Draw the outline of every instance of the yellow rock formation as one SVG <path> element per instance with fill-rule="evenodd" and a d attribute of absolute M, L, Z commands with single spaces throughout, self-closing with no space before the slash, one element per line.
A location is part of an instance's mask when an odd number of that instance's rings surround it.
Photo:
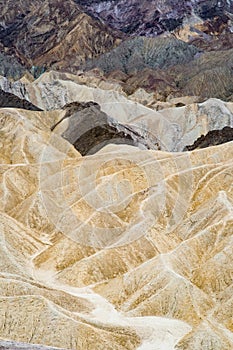
<path fill-rule="evenodd" d="M 94 155 L 83 157 L 67 142 L 49 129 L 64 115 L 64 111 L 34 112 L 8 108 L 0 111 L 1 154 L 0 221 L 0 339 L 81 350 L 165 349 L 194 350 L 229 350 L 233 348 L 232 297 L 232 267 L 233 201 L 232 170 L 233 142 L 217 146 L 185 153 L 171 153 L 159 151 L 144 151 L 130 146 L 108 145 Z"/>

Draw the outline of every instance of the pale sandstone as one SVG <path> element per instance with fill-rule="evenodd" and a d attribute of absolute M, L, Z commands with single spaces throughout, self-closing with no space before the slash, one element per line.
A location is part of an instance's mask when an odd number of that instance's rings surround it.
<path fill-rule="evenodd" d="M 4 79 L 0 79 L 0 84 L 4 90 L 13 92 L 20 97 L 23 97 L 42 109 L 49 110 L 59 109 L 68 103 L 76 101 L 81 102 L 86 102 L 93 101 L 99 104 L 102 111 L 115 120 L 135 128 L 139 128 L 141 135 L 147 138 L 151 135 L 151 139 L 155 139 L 159 145 L 159 150 L 177 152 L 184 150 L 187 145 L 192 145 L 201 135 L 205 135 L 212 130 L 220 130 L 226 126 L 233 127 L 233 106 L 232 102 L 224 102 L 218 99 L 210 99 L 202 103 L 196 103 L 192 98 L 184 97 L 184 107 L 166 108 L 158 111 L 131 100 L 125 95 L 113 89 L 107 90 L 83 84 L 81 84 L 79 78 L 70 74 L 51 72 L 42 75 L 39 79 L 31 83 L 23 85 L 24 93 L 20 92 L 20 83 L 10 84 Z M 182 104 L 182 99 L 171 100 L 171 103 Z"/>
<path fill-rule="evenodd" d="M 1 243 L 0 272 L 0 339 L 81 350 L 112 349 L 148 349 L 160 348 L 186 350 L 200 350 L 203 344 L 207 350 L 231 350 L 233 346 L 231 305 L 232 301 L 232 214 L 233 210 L 232 165 L 233 150 L 232 142 L 218 146 L 186 153 L 174 153 L 140 150 L 134 147 L 109 145 L 94 155 L 83 157 L 66 141 L 49 129 L 64 115 L 64 111 L 36 112 L 11 109 L 1 109 L 1 139 L 2 145 L 0 173 L 1 178 L 0 237 Z M 207 108 L 213 102 L 225 110 L 225 122 L 232 112 L 232 106 L 215 100 L 206 102 L 202 108 Z M 177 120 L 182 119 L 181 107 L 172 117 Z M 191 116 L 199 113 L 195 104 L 191 109 Z M 217 121 L 210 118 L 212 125 Z"/>

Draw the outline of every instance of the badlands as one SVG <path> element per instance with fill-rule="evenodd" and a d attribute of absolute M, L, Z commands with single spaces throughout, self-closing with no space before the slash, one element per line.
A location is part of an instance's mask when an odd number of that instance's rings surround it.
<path fill-rule="evenodd" d="M 136 0 L 97 1 L 48 0 L 32 2 L 7 0 L 1 3 L 0 26 L 0 224 L 0 350 L 194 350 L 233 350 L 233 168 L 232 1 L 143 1 L 144 7 Z M 129 15 L 135 17 L 135 23 L 129 22 Z"/>
<path fill-rule="evenodd" d="M 156 111 L 129 99 L 118 91 L 95 88 L 79 83 L 74 76 L 51 72 L 43 75 L 36 81 L 24 84 L 24 95 L 38 110 L 29 106 L 23 108 L 1 108 L 1 281 L 1 339 L 69 349 L 175 349 L 229 349 L 233 348 L 232 327 L 232 205 L 233 201 L 232 172 L 232 142 L 212 146 L 188 152 L 182 152 L 185 147 L 194 143 L 201 135 L 213 130 L 221 130 L 226 126 L 233 127 L 233 103 L 212 99 L 200 104 L 196 103 Z M 95 142 L 89 142 L 94 129 L 93 119 L 103 131 L 101 138 L 94 137 Z M 72 146 L 72 140 L 76 147 L 85 146 L 85 156 Z M 115 126 L 113 134 L 107 133 L 110 124 Z M 21 82 L 11 85 L 14 93 Z M 2 78 L 2 86 L 9 87 L 6 80 Z M 133 143 L 127 145 L 128 135 Z M 74 103 L 78 94 L 80 103 Z M 119 137 L 126 141 L 119 144 Z M 76 138 L 72 139 L 74 130 Z"/>

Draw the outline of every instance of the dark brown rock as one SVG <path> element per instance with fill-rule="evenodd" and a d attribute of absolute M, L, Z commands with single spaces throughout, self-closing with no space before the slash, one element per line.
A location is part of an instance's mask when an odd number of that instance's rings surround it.
<path fill-rule="evenodd" d="M 12 6 L 12 1 L 0 2 L 0 42 L 4 48 L 4 50 L 18 58 L 23 64 L 30 68 L 33 66 L 36 68 L 51 67 L 61 69 L 65 69 L 72 66 L 74 68 L 79 64 L 89 58 L 95 57 L 109 50 L 119 43 L 120 39 L 118 34 L 104 25 L 88 16 L 71 0 L 64 1 L 60 0 L 49 0 L 32 2 L 27 0 L 18 2 Z"/>
<path fill-rule="evenodd" d="M 206 135 L 203 135 L 196 140 L 193 144 L 194 145 L 186 146 L 184 150 L 185 151 L 191 151 L 198 148 L 204 148 L 217 145 L 228 142 L 233 141 L 233 128 L 229 127 L 225 127 L 221 130 L 213 130 L 209 131 Z"/>
<path fill-rule="evenodd" d="M 5 107 L 12 108 L 18 108 L 30 110 L 35 111 L 41 111 L 41 109 L 30 102 L 24 99 L 21 99 L 17 96 L 8 92 L 6 92 L 0 89 L 0 108 L 7 108 Z"/>

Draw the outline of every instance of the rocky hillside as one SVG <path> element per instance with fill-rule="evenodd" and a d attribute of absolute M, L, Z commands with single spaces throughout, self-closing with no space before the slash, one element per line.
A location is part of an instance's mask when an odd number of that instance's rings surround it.
<path fill-rule="evenodd" d="M 26 67 L 20 63 L 18 59 L 16 57 L 9 55 L 4 52 L 4 48 L 0 46 L 0 75 L 3 76 L 10 78 L 14 78 L 16 80 L 22 77 L 27 71 Z"/>
<path fill-rule="evenodd" d="M 201 104 L 193 102 L 187 98 L 179 99 L 178 107 L 166 108 L 157 111 L 134 101 L 130 100 L 123 91 L 114 91 L 112 86 L 104 88 L 97 87 L 94 83 L 84 83 L 81 77 L 63 73 L 52 72 L 44 74 L 34 82 L 24 84 L 19 82 L 11 83 L 4 79 L 0 80 L 0 85 L 3 89 L 29 101 L 43 110 L 65 109 L 58 123 L 51 126 L 59 135 L 63 135 L 69 141 L 76 146 L 77 150 L 83 154 L 89 153 L 91 149 L 99 149 L 110 142 L 115 143 L 122 143 L 134 145 L 139 145 L 143 148 L 158 149 L 165 151 L 183 151 L 185 147 L 191 145 L 200 137 L 213 130 L 222 130 L 225 126 L 233 127 L 233 106 L 231 102 L 227 103 L 217 99 L 210 99 Z"/>
<path fill-rule="evenodd" d="M 130 35 L 139 35 L 154 36 L 167 31 L 171 31 L 181 26 L 188 19 L 194 15 L 203 20 L 210 20 L 216 17 L 223 19 L 228 12 L 233 13 L 233 5 L 231 1 L 220 0 L 222 1 L 210 0 L 206 1 L 200 0 L 185 1 L 173 0 L 145 0 L 141 1 L 137 0 L 132 0 L 128 1 L 124 0 L 116 0 L 112 1 L 106 0 L 75 0 L 77 3 L 82 5 L 86 10 L 90 14 L 94 17 L 102 20 L 109 25 Z"/>
<path fill-rule="evenodd" d="M 233 344 L 233 161 L 233 2 L 228 0 L 157 0 L 75 0 L 17 0 L 0 1 L 0 285 L 0 350 L 233 350 Z"/>
<path fill-rule="evenodd" d="M 16 57 L 25 65 L 30 68 L 33 66 L 44 67 L 53 67 L 59 69 L 67 69 L 71 67 L 74 68 L 88 58 L 92 58 L 112 48 L 120 42 L 119 35 L 102 24 L 96 21 L 81 11 L 79 7 L 71 0 L 65 2 L 60 0 L 32 1 L 18 1 L 16 5 L 13 1 L 0 2 L 0 42 L 5 52 Z"/>
<path fill-rule="evenodd" d="M 33 2 L 27 1 L 17 1 L 16 5 L 10 0 L 0 3 L 0 71 L 4 76 L 20 77 L 27 68 L 37 77 L 46 70 L 52 68 L 58 70 L 74 72 L 88 61 L 110 51 L 124 40 L 128 39 L 117 52 L 113 51 L 110 58 L 117 54 L 111 69 L 116 68 L 116 62 L 120 60 L 119 65 L 126 65 L 123 72 L 132 66 L 131 70 L 142 63 L 142 68 L 149 65 L 140 58 L 148 51 L 137 37 L 132 43 L 129 38 L 130 34 L 139 35 L 156 36 L 165 32 L 172 32 L 174 36 L 190 45 L 190 52 L 196 46 L 197 50 L 206 51 L 226 50 L 232 48 L 232 4 L 227 2 L 204 1 L 147 1 L 139 2 L 135 0 L 127 1 L 90 1 L 86 2 L 69 0 L 65 3 L 60 0 L 50 0 Z M 182 49 L 182 43 L 178 44 L 174 39 L 169 45 L 161 45 L 160 41 L 151 45 L 152 54 L 150 61 L 154 59 L 154 47 L 161 51 L 161 58 L 164 54 L 167 59 L 174 58 L 173 64 L 177 64 L 176 53 L 180 56 Z M 124 63 L 118 55 L 122 50 L 126 50 Z M 152 63 L 153 69 L 158 67 L 157 63 Z M 165 49 L 169 51 L 170 58 L 166 54 Z M 138 55 L 134 55 L 134 50 L 139 51 Z M 101 65 L 98 61 L 91 65 Z M 103 24 L 104 15 L 107 18 Z M 187 60 L 191 58 L 188 54 Z M 131 18 L 134 18 L 133 25 Z"/>
<path fill-rule="evenodd" d="M 163 38 L 165 37 L 157 38 L 149 38 L 139 37 L 132 40 L 128 40 L 124 42 L 115 49 L 103 55 L 98 59 L 89 64 L 84 65 L 87 70 L 96 67 L 101 69 L 106 73 L 116 70 L 119 70 L 125 73 L 131 73 L 140 71 L 146 68 L 161 69 L 179 64 L 183 64 L 187 62 L 192 61 L 199 50 L 195 47 L 173 37 Z"/>
<path fill-rule="evenodd" d="M 173 37 L 150 38 L 136 38 L 122 43 L 116 48 L 108 53 L 105 53 L 95 60 L 85 63 L 84 70 L 90 70 L 97 67 L 102 71 L 108 80 L 114 80 L 120 83 L 128 94 L 133 93 L 139 88 L 143 88 L 150 92 L 154 92 L 158 94 L 156 99 L 165 101 L 168 96 L 173 97 L 188 95 L 199 96 L 203 99 L 214 97 L 226 100 L 231 100 L 233 90 L 232 79 L 233 48 L 208 52 L 203 51 L 195 46 L 184 42 Z"/>

